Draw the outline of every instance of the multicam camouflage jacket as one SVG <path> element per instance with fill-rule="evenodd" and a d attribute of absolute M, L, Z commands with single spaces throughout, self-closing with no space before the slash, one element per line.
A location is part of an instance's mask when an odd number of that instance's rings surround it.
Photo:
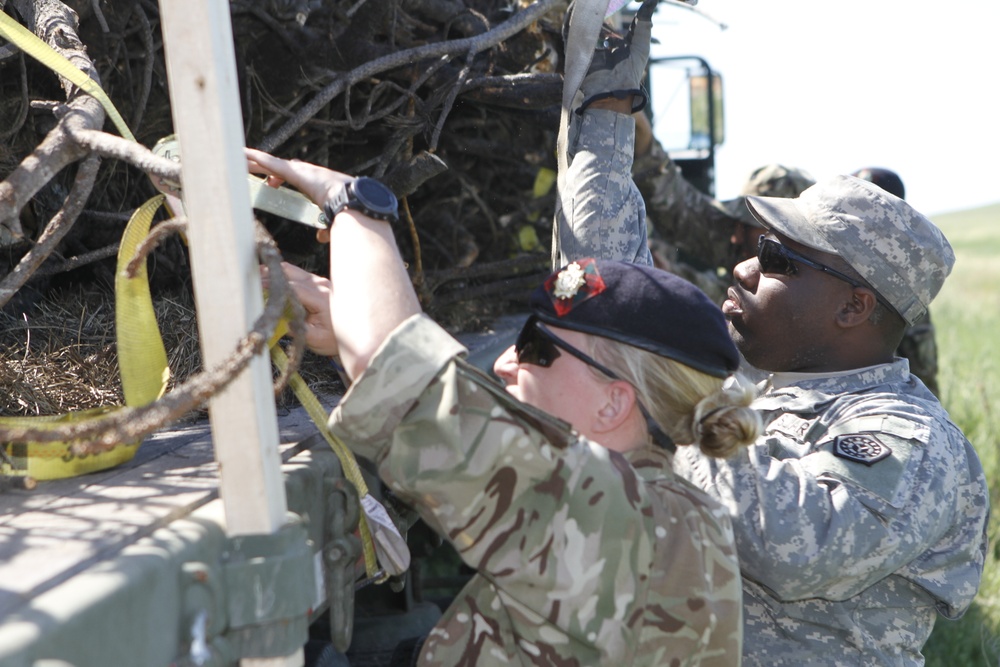
<path fill-rule="evenodd" d="M 909 374 L 906 361 L 899 361 L 835 376 L 773 375 L 771 388 L 753 404 L 771 418 L 764 437 L 755 445 L 725 461 L 707 460 L 689 448 L 678 450 L 674 468 L 719 499 L 731 510 L 744 582 L 745 606 L 744 665 L 790 666 L 923 665 L 921 649 L 930 633 L 937 613 L 955 619 L 969 607 L 979 585 L 987 545 L 988 487 L 976 452 L 933 395 Z"/>
<path fill-rule="evenodd" d="M 738 665 L 742 620 L 740 583 L 728 515 L 715 501 L 672 473 L 669 453 L 647 447 L 623 456 L 580 438 L 566 424 L 515 400 L 489 377 L 460 359 L 466 349 L 425 316 L 414 316 L 392 333 L 331 415 L 330 425 L 356 452 L 377 462 L 381 478 L 401 497 L 413 503 L 430 526 L 453 544 L 463 560 L 478 572 L 446 612 L 421 648 L 420 665 L 549 665 L 572 666 L 613 665 Z"/>

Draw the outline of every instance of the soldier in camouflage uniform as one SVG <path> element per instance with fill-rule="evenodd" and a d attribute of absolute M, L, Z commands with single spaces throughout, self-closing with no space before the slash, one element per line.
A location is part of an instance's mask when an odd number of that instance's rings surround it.
<path fill-rule="evenodd" d="M 898 355 L 907 359 L 910 366 L 910 372 L 920 378 L 934 394 L 940 396 L 937 379 L 938 365 L 938 351 L 936 342 L 935 329 L 928 311 L 925 315 L 908 327 L 897 351 Z M 905 198 L 905 187 L 900 177 L 894 172 L 885 168 L 871 167 L 857 170 L 852 175 L 871 182 L 900 198 Z"/>
<path fill-rule="evenodd" d="M 950 246 L 933 225 L 905 204 L 856 179 L 843 178 L 810 189 L 798 199 L 748 198 L 756 207 L 756 220 L 774 230 L 759 255 L 736 266 L 737 284 L 726 307 L 734 336 L 749 362 L 772 373 L 767 394 L 754 403 L 768 415 L 767 433 L 758 444 L 728 460 L 708 460 L 686 447 L 673 461 L 678 471 L 725 503 L 732 513 L 744 580 L 745 605 L 744 665 L 922 665 L 921 652 L 938 613 L 955 619 L 967 609 L 979 586 L 986 545 L 988 492 L 977 454 L 937 400 L 892 353 L 906 326 L 920 321 L 954 261 Z M 796 286 L 796 302 L 776 301 L 788 286 Z"/>
<path fill-rule="evenodd" d="M 719 267 L 731 267 L 756 253 L 756 245 L 761 227 L 746 208 L 745 196 L 796 197 L 816 181 L 803 170 L 776 164 L 762 166 L 751 174 L 737 198 L 719 203 L 699 191 L 684 179 L 676 165 L 652 136 L 644 117 L 637 117 L 638 148 L 632 172 L 645 201 L 650 240 L 656 265 L 676 273 L 695 283 L 721 304 L 731 281 L 731 273 Z M 920 319 L 907 327 L 896 354 L 908 360 L 910 369 L 936 396 L 940 394 L 937 380 L 938 354 L 934 326 L 928 310 Z M 881 168 L 866 168 L 856 171 L 853 175 L 872 182 L 902 199 L 905 192 L 901 179 L 892 171 Z"/>
<path fill-rule="evenodd" d="M 721 667 L 740 664 L 742 595 L 730 521 L 724 507 L 672 472 L 674 443 L 693 443 L 710 456 L 723 456 L 754 440 L 761 427 L 759 415 L 748 407 L 755 393 L 732 375 L 740 361 L 719 309 L 696 287 L 665 271 L 626 262 L 577 260 L 555 273 L 531 296 L 531 316 L 513 348 L 499 358 L 495 370 L 506 389 L 463 360 L 466 349 L 421 313 L 389 226 L 359 210 L 357 201 L 334 215 L 334 224 L 320 238 L 330 242 L 330 282 L 289 267 L 293 287 L 310 313 L 326 313 L 325 323 L 312 316 L 308 343 L 319 354 L 338 355 L 353 383 L 330 419 L 331 428 L 359 454 L 377 462 L 380 476 L 399 497 L 410 502 L 478 574 L 458 596 L 420 648 L 420 665 L 696 665 Z M 349 177 L 316 166 L 247 151 L 255 170 L 287 181 L 319 203 L 338 197 Z"/>
<path fill-rule="evenodd" d="M 703 193 L 685 179 L 680 169 L 654 137 L 648 119 L 637 114 L 636 131 L 636 155 L 632 169 L 633 177 L 644 198 L 651 246 L 656 265 L 676 273 L 696 283 L 721 305 L 732 279 L 731 270 L 737 263 L 755 254 L 759 226 L 746 209 L 745 195 L 795 197 L 815 182 L 812 177 L 800 169 L 771 164 L 760 167 L 751 173 L 737 198 L 720 202 Z"/>
<path fill-rule="evenodd" d="M 649 121 L 645 116 L 637 115 L 637 149 L 632 169 L 633 177 L 644 199 L 647 216 L 646 224 L 656 265 L 676 273 L 696 283 L 719 303 L 723 302 L 730 280 L 730 270 L 740 259 L 733 246 L 732 238 L 740 223 L 739 211 L 728 202 L 720 202 L 700 191 L 683 177 L 681 170 L 653 136 Z"/>
<path fill-rule="evenodd" d="M 758 238 L 763 228 L 752 215 L 746 205 L 746 196 L 761 196 L 795 198 L 816 182 L 810 175 L 802 169 L 776 164 L 768 164 L 754 170 L 743 185 L 737 198 L 723 202 L 724 207 L 740 222 L 733 226 L 733 232 L 730 240 L 734 251 L 735 260 L 731 265 L 728 275 L 731 280 L 731 268 L 740 262 L 756 255 Z"/>
<path fill-rule="evenodd" d="M 897 355 L 908 360 L 910 372 L 921 380 L 936 395 L 940 396 L 937 378 L 938 366 L 938 349 L 936 341 L 935 329 L 929 310 L 925 315 L 908 327 L 897 350 Z"/>
<path fill-rule="evenodd" d="M 757 256 L 735 267 L 736 282 L 724 307 L 735 341 L 748 362 L 771 373 L 766 393 L 754 404 L 767 414 L 766 434 L 753 446 L 726 460 L 709 460 L 682 449 L 674 463 L 683 474 L 726 504 L 733 515 L 745 592 L 744 665 L 923 665 L 921 650 L 938 614 L 956 619 L 968 608 L 979 586 L 987 543 L 988 489 L 976 452 L 931 392 L 908 372 L 907 362 L 893 356 L 905 326 L 921 318 L 955 262 L 952 249 L 939 230 L 905 202 L 860 179 L 842 175 L 814 186 L 795 199 L 747 197 L 751 212 L 768 231 Z"/>

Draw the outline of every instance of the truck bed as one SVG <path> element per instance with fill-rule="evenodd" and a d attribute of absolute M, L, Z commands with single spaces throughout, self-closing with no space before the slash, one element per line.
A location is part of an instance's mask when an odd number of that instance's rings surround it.
<path fill-rule="evenodd" d="M 0 494 L 0 665 L 30 665 L 42 658 L 63 659 L 74 665 L 167 665 L 175 662 L 177 647 L 186 645 L 184 562 L 213 562 L 225 543 L 225 529 L 208 420 L 148 436 L 131 461 L 113 469 L 69 479 L 40 482 L 34 490 L 9 489 Z M 319 524 L 325 510 L 323 493 L 303 493 L 324 475 L 339 474 L 339 463 L 301 407 L 279 414 L 278 421 L 289 511 L 312 516 L 315 539 L 322 540 Z M 317 590 L 317 603 L 322 603 L 323 593 Z"/>

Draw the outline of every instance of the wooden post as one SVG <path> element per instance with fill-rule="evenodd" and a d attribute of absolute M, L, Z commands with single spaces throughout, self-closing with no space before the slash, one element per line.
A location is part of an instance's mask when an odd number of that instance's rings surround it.
<path fill-rule="evenodd" d="M 204 366 L 211 369 L 228 357 L 263 309 L 244 152 L 244 136 L 228 0 L 160 0 L 161 20 L 174 126 L 180 143 L 184 205 L 189 220 L 188 233 L 202 353 Z M 248 369 L 210 403 L 211 430 L 220 473 L 220 490 L 229 535 L 271 534 L 284 524 L 287 506 L 278 447 L 278 432 L 269 358 L 266 354 L 255 358 Z M 241 660 L 243 666 L 303 665 L 302 649 L 287 658 Z"/>

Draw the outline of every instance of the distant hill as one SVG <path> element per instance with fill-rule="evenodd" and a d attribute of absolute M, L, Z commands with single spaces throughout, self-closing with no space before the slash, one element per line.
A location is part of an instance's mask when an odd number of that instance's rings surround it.
<path fill-rule="evenodd" d="M 995 224 L 1000 221 L 1000 201 L 998 203 L 980 207 L 958 211 L 932 215 L 931 219 L 942 229 L 956 229 L 969 225 L 977 228 L 981 224 Z M 1000 228 L 996 231 L 1000 235 Z"/>
<path fill-rule="evenodd" d="M 992 262 L 1000 262 L 1000 203 L 991 205 L 933 216 L 933 221 L 941 228 L 954 248 L 960 259 L 966 256 L 970 259 L 975 258 Z"/>
<path fill-rule="evenodd" d="M 971 307 L 974 311 L 1000 311 L 1000 289 L 996 288 L 1000 281 L 1000 203 L 932 217 L 933 221 L 942 229 L 952 246 L 956 256 L 956 265 L 932 307 L 934 317 L 943 316 L 938 321 L 939 327 L 951 317 L 964 317 Z"/>

